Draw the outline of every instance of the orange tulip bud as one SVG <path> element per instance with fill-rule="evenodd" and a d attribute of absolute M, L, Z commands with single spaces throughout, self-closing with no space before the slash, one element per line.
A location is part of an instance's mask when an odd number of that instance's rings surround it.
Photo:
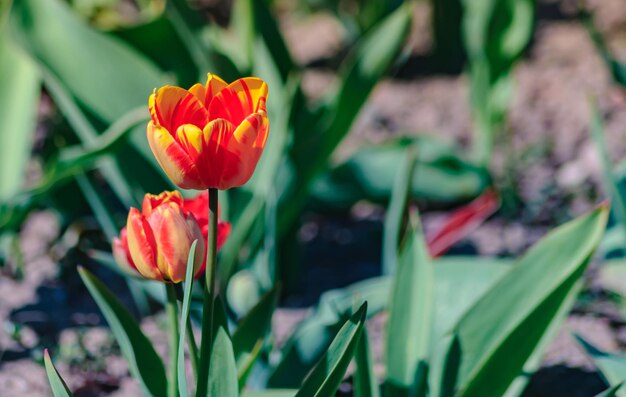
<path fill-rule="evenodd" d="M 208 233 L 208 193 L 205 191 L 193 198 L 183 199 L 179 192 L 164 192 L 158 195 L 146 194 L 143 201 L 141 214 L 137 209 L 131 209 L 135 223 L 139 217 L 147 218 L 158 215 L 152 215 L 161 206 L 169 206 L 174 205 L 181 208 L 183 217 L 187 219 L 193 218 L 201 232 L 195 258 L 196 262 L 201 260 L 201 264 L 194 273 L 196 278 L 205 271 L 206 261 L 204 251 Z M 131 251 L 129 247 L 128 232 L 128 226 L 121 230 L 119 238 L 114 238 L 112 244 L 114 258 L 118 264 L 125 272 L 161 281 L 168 281 L 179 282 L 183 280 L 168 279 L 167 274 L 154 271 L 150 272 L 140 271 L 131 255 Z M 218 251 L 226 240 L 231 230 L 230 223 L 219 220 L 218 225 L 217 247 Z M 184 278 L 186 263 L 186 255 L 182 267 L 182 278 Z M 187 253 L 190 248 L 190 242 L 187 248 Z M 149 225 L 154 224 L 148 220 Z M 190 229 L 195 230 L 195 226 Z M 181 266 L 179 261 L 177 266 Z"/>
<path fill-rule="evenodd" d="M 266 111 L 267 85 L 262 79 L 250 77 L 239 79 L 229 85 L 213 74 L 209 74 L 206 85 L 196 84 L 188 90 L 173 86 L 165 86 L 154 92 L 149 99 L 149 107 L 152 120 L 148 123 L 147 135 L 150 146 L 157 160 L 170 179 L 180 188 L 203 190 L 210 188 L 227 189 L 243 185 L 250 179 L 264 149 L 269 130 L 269 123 Z"/>

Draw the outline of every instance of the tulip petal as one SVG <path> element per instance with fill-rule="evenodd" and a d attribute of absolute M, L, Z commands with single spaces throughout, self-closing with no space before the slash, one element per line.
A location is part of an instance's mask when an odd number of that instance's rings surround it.
<path fill-rule="evenodd" d="M 235 126 L 227 120 L 221 119 L 216 119 L 207 124 L 203 130 L 204 138 L 208 143 L 205 150 L 201 152 L 197 162 L 198 166 L 199 172 L 203 179 L 206 186 L 215 187 L 220 189 L 220 181 L 224 174 L 228 174 L 227 164 L 229 156 L 226 150 L 229 141 L 232 139 Z"/>
<path fill-rule="evenodd" d="M 164 86 L 150 96 L 149 101 L 149 107 L 151 116 L 154 124 L 159 125 L 170 131 L 175 132 L 181 124 L 193 124 L 202 129 L 208 120 L 208 113 L 203 103 L 192 93 L 182 88 L 173 86 Z"/>
<path fill-rule="evenodd" d="M 197 246 L 204 247 L 202 240 L 202 234 L 192 214 L 190 219 L 184 215 L 181 207 L 174 204 L 165 204 L 158 207 L 151 217 L 150 223 L 155 231 L 155 237 L 158 242 L 159 253 L 158 257 L 157 264 L 165 279 L 176 283 L 184 281 L 185 275 L 187 258 L 192 242 L 197 239 L 199 240 Z M 197 268 L 202 261 L 202 255 L 199 255 L 193 266 Z M 200 254 L 204 250 L 197 249 L 196 254 Z"/>
<path fill-rule="evenodd" d="M 149 194 L 145 194 L 142 204 L 142 214 L 145 216 L 149 216 L 154 209 L 163 203 L 172 202 L 182 206 L 184 201 L 184 200 L 180 192 L 176 191 L 165 191 L 157 195 Z"/>
<path fill-rule="evenodd" d="M 269 130 L 269 123 L 264 113 L 254 113 L 247 117 L 236 129 L 233 133 L 233 138 L 227 142 L 225 150 L 225 159 L 219 189 L 226 189 L 243 185 L 249 180 L 253 173 L 260 158 L 266 143 Z"/>
<path fill-rule="evenodd" d="M 218 224 L 217 235 L 218 233 L 217 240 L 217 250 L 220 250 L 221 248 L 227 240 L 227 239 L 231 232 L 232 227 L 230 223 L 228 222 L 224 222 L 220 221 Z"/>
<path fill-rule="evenodd" d="M 150 147 L 158 162 L 172 182 L 178 186 L 185 189 L 203 189 L 199 176 L 197 166 L 193 159 L 186 153 L 180 145 L 165 128 L 159 126 L 149 121 L 147 129 L 147 136 Z"/>
<path fill-rule="evenodd" d="M 239 125 L 246 117 L 255 112 L 265 112 L 268 89 L 266 83 L 262 80 L 258 78 L 249 77 L 237 80 L 223 89 L 213 98 L 208 107 L 211 120 L 221 118 L 228 120 L 235 125 Z"/>
<path fill-rule="evenodd" d="M 207 108 L 214 96 L 227 86 L 228 84 L 218 76 L 208 72 L 206 85 L 196 84 L 188 90 L 195 95 Z"/>
<path fill-rule="evenodd" d="M 127 230 L 125 226 L 120 232 L 119 238 L 115 237 L 112 242 L 112 253 L 115 260 L 119 267 L 128 274 L 137 276 L 138 272 L 136 267 L 130 255 L 128 245 L 128 241 Z"/>
<path fill-rule="evenodd" d="M 138 272 L 143 276 L 149 279 L 162 281 L 163 278 L 157 267 L 157 247 L 155 238 L 151 228 L 147 221 L 136 208 L 131 208 L 128 216 L 127 223 L 128 246 L 132 261 L 135 265 Z"/>
<path fill-rule="evenodd" d="M 177 140 L 183 149 L 189 156 L 192 160 L 196 160 L 205 145 L 204 140 L 203 130 L 192 124 L 184 124 L 179 127 L 176 133 Z"/>

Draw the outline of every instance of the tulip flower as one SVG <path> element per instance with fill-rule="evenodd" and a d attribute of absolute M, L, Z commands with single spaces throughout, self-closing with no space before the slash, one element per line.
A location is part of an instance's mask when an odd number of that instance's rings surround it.
<path fill-rule="evenodd" d="M 249 180 L 259 160 L 265 146 L 269 130 L 269 123 L 266 111 L 267 85 L 262 79 L 251 77 L 243 78 L 228 84 L 214 74 L 208 74 L 206 85 L 196 84 L 188 90 L 173 86 L 165 86 L 153 92 L 149 99 L 151 119 L 147 127 L 147 135 L 150 146 L 157 160 L 172 182 L 183 189 L 205 190 L 209 188 L 226 189 L 243 185 Z"/>
<path fill-rule="evenodd" d="M 192 214 L 195 219 L 202 234 L 199 244 L 203 244 L 207 241 L 208 233 L 208 193 L 205 191 L 193 198 L 185 199 L 177 192 L 165 192 L 157 196 L 149 194 L 144 197 L 144 202 L 142 206 L 142 212 L 146 211 L 150 212 L 161 203 L 167 202 L 174 203 L 182 208 L 183 213 L 186 217 Z M 119 237 L 113 239 L 112 245 L 114 258 L 119 267 L 124 271 L 132 275 L 141 275 L 147 278 L 153 278 L 146 276 L 140 272 L 134 262 L 129 249 L 127 226 L 121 230 Z M 225 242 L 231 230 L 231 224 L 220 220 L 218 224 L 217 249 L 219 250 Z M 201 258 L 203 263 L 195 273 L 195 278 L 204 272 L 206 265 L 206 258 L 198 252 L 196 252 L 196 259 Z M 155 278 L 158 280 L 165 280 L 165 278 Z"/>

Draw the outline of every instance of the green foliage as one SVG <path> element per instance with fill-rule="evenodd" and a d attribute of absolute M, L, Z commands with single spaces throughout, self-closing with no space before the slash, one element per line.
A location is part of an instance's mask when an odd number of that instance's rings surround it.
<path fill-rule="evenodd" d="M 383 144 L 361 148 L 343 163 L 335 167 L 327 174 L 314 183 L 312 194 L 316 202 L 335 208 L 347 208 L 359 200 L 364 198 L 376 202 L 387 202 L 393 189 L 393 176 L 397 176 L 403 169 L 403 154 L 409 147 L 413 147 L 416 159 L 416 165 L 407 194 L 411 197 L 435 203 L 449 204 L 475 197 L 489 185 L 490 179 L 486 173 L 460 156 L 457 150 L 431 137 L 422 137 L 410 138 L 406 137 L 392 140 Z"/>
<path fill-rule="evenodd" d="M 393 189 L 387 212 L 385 219 L 384 228 L 382 266 L 384 275 L 392 273 L 395 268 L 398 258 L 398 251 L 403 233 L 404 222 L 408 204 L 410 199 L 410 191 L 416 164 L 415 151 L 410 146 L 406 151 L 405 160 L 395 178 Z"/>
<path fill-rule="evenodd" d="M 531 355 L 571 290 L 575 288 L 590 257 L 602 235 L 607 219 L 607 208 L 601 208 L 587 215 L 558 228 L 529 251 L 520 261 L 512 271 L 487 293 L 469 310 L 452 330 L 452 336 L 461 350 L 457 386 L 460 396 L 480 396 L 488 392 L 498 394 L 504 393 Z M 522 295 L 526 297 L 522 300 L 514 298 Z M 498 374 L 497 378 L 493 377 L 494 372 Z"/>
<path fill-rule="evenodd" d="M 219 322 L 214 332 L 213 346 L 211 350 L 211 363 L 208 384 L 209 396 L 238 397 L 239 391 L 237 376 L 237 368 L 232 343 L 225 323 Z"/>
<path fill-rule="evenodd" d="M 0 42 L 0 94 L 0 131 L 3 131 L 3 143 L 0 150 L 0 201 L 5 200 L 20 191 L 23 186 L 31 148 L 39 99 L 41 80 L 38 70 L 32 61 L 10 43 L 5 29 L 0 29 L 3 33 Z"/>
<path fill-rule="evenodd" d="M 44 350 L 44 361 L 46 372 L 47 377 L 54 397 L 71 397 L 72 395 L 69 389 L 63 380 L 54 366 L 50 357 L 48 350 Z"/>
<path fill-rule="evenodd" d="M 534 25 L 535 0 L 463 0 L 463 35 L 469 63 L 470 89 L 470 99 L 475 128 L 474 154 L 476 162 L 486 166 L 490 163 L 496 131 L 502 129 L 513 87 L 512 73 L 514 66 L 531 39 Z"/>
<path fill-rule="evenodd" d="M 189 319 L 189 314 L 191 302 L 191 294 L 193 285 L 194 267 L 194 258 L 198 241 L 197 240 L 191 245 L 186 266 L 186 270 L 180 323 L 177 362 L 178 390 L 180 396 L 189 396 L 187 384 L 185 366 L 185 343 L 188 337 L 190 346 L 195 346 L 194 335 L 190 332 L 187 336 L 187 330 L 190 324 Z M 190 355 L 194 356 L 198 353 L 190 347 Z M 197 357 L 191 357 L 192 362 L 197 361 Z M 198 379 L 196 367 L 195 379 Z"/>
<path fill-rule="evenodd" d="M 147 97 L 153 89 L 164 84 L 163 73 L 149 60 L 120 40 L 90 28 L 72 14 L 67 6 L 58 0 L 42 2 L 33 0 L 15 2 L 13 12 L 13 26 L 26 49 L 63 83 L 80 102 L 96 115 L 109 123 L 124 115 L 130 109 L 146 104 Z M 97 58 L 88 54 L 98 54 Z"/>
<path fill-rule="evenodd" d="M 411 31 L 413 4 L 409 1 L 351 1 L 358 11 L 352 19 L 341 17 L 353 34 L 340 64 L 336 84 L 320 101 L 311 104 L 301 88 L 304 69 L 289 53 L 269 1 L 237 0 L 228 28 L 204 21 L 182 0 L 169 0 L 164 13 L 147 22 L 106 33 L 86 24 L 61 0 L 24 0 L 13 4 L 8 20 L 11 34 L 0 39 L 0 124 L 8 142 L 0 156 L 0 226 L 16 231 L 30 209 L 51 201 L 79 195 L 110 239 L 119 230 L 120 210 L 138 203 L 143 194 L 169 188 L 145 141 L 146 103 L 151 90 L 168 83 L 189 86 L 211 71 L 231 80 L 248 73 L 262 77 L 271 86 L 268 107 L 273 129 L 257 171 L 248 186 L 221 194 L 223 212 L 234 228 L 220 256 L 219 291 L 227 290 L 232 274 L 246 267 L 255 288 L 239 302 L 225 302 L 243 318 L 230 336 L 228 312 L 216 298 L 211 331 L 208 379 L 210 396 L 332 396 L 337 390 L 353 357 L 356 363 L 355 396 L 518 396 L 539 364 L 542 352 L 580 291 L 580 279 L 602 235 L 608 212 L 604 207 L 558 228 L 512 266 L 510 260 L 462 257 L 431 259 L 416 214 L 406 210 L 415 199 L 447 205 L 477 197 L 491 182 L 484 169 L 490 159 L 495 133 L 502 127 L 512 90 L 512 71 L 532 36 L 535 0 L 436 1 L 434 11 L 437 51 L 463 38 L 468 59 L 472 110 L 476 125 L 475 165 L 460 155 L 458 150 L 431 138 L 400 138 L 379 146 L 358 148 L 341 164 L 334 164 L 333 153 L 345 138 L 379 81 L 405 59 L 403 49 Z M 315 311 L 298 326 L 281 350 L 276 351 L 271 334 L 271 320 L 279 297 L 277 252 L 283 253 L 303 210 L 309 206 L 345 210 L 361 199 L 388 204 L 384 248 L 385 275 L 324 293 Z M 191 322 L 198 302 L 194 298 L 190 252 L 184 287 L 175 367 L 168 381 L 163 363 L 133 317 L 99 280 L 82 268 L 80 275 L 106 318 L 134 375 L 147 395 L 165 396 L 168 384 L 183 397 L 190 393 L 185 374 L 185 346 L 197 381 L 208 375 L 198 373 L 198 355 Z M 52 147 L 55 155 L 44 158 L 44 177 L 28 190 L 22 185 L 42 82 L 62 116 L 65 130 L 58 133 L 69 148 Z M 384 380 L 376 380 L 365 325 L 366 318 L 388 311 Z M 605 356 L 586 346 L 614 387 L 605 393 L 620 395 L 619 358 Z M 44 360 L 55 397 L 70 395 L 47 354 Z M 265 373 L 270 390 L 246 392 L 247 380 L 263 383 L 253 377 L 253 368 Z M 607 161 L 605 176 L 614 188 L 615 213 L 623 212 L 624 200 Z M 595 112 L 592 135 L 605 155 L 600 118 Z M 462 20 L 462 30 L 444 30 L 449 20 Z M 456 49 L 436 55 L 444 59 L 459 55 Z M 454 11 L 444 16 L 443 4 L 450 4 Z M 73 221 L 77 213 L 70 210 L 67 222 Z"/>
<path fill-rule="evenodd" d="M 367 328 L 363 328 L 362 334 L 359 340 L 355 354 L 355 362 L 354 385 L 353 383 L 355 397 L 379 397 L 380 393 L 377 379 L 374 372 L 372 355 L 369 342 Z"/>
<path fill-rule="evenodd" d="M 125 358 L 129 365 L 129 369 L 134 378 L 138 380 L 146 396 L 165 397 L 167 388 L 167 379 L 163 363 L 150 342 L 140 329 L 136 321 L 128 311 L 110 291 L 107 287 L 84 268 L 79 268 L 80 276 L 105 317 L 116 339 Z"/>
<path fill-rule="evenodd" d="M 364 303 L 344 324 L 335 337 L 328 349 L 307 377 L 299 391 L 297 392 L 296 397 L 319 397 L 332 396 L 337 391 L 349 364 L 353 356 L 359 340 L 364 323 L 367 310 L 367 303 Z"/>
<path fill-rule="evenodd" d="M 393 396 L 426 395 L 428 366 L 427 359 L 429 355 L 435 294 L 434 269 L 430 259 L 420 224 L 416 220 L 412 226 L 396 270 L 393 281 L 389 306 L 389 316 L 387 328 L 386 355 L 387 372 L 384 384 L 385 396 Z"/>

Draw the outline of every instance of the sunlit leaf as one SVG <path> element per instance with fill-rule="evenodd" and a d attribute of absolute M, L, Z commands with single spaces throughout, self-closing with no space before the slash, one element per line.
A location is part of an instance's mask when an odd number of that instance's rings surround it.
<path fill-rule="evenodd" d="M 69 389 L 64 381 L 54 366 L 50 357 L 48 350 L 46 349 L 44 352 L 44 361 L 46 372 L 47 377 L 54 397 L 71 397 L 72 395 Z"/>
<path fill-rule="evenodd" d="M 538 243 L 517 263 L 515 267 L 481 298 L 462 318 L 451 333 L 461 351 L 457 385 L 458 395 L 464 397 L 491 394 L 501 395 L 519 374 L 545 333 L 555 315 L 561 310 L 562 304 L 576 286 L 602 236 L 608 215 L 608 207 L 602 206 L 594 211 L 556 229 Z"/>
<path fill-rule="evenodd" d="M 361 336 L 361 331 L 364 324 L 367 308 L 367 303 L 364 303 L 358 311 L 344 324 L 335 337 L 329 348 L 305 380 L 302 386 L 295 396 L 300 397 L 324 397 L 334 395 L 340 385 L 349 364 L 354 354 L 358 341 Z"/>
<path fill-rule="evenodd" d="M 154 349 L 151 341 L 144 335 L 136 321 L 128 311 L 105 285 L 84 268 L 79 268 L 79 273 L 87 288 L 105 317 L 120 347 L 122 354 L 128 363 L 131 374 L 139 382 L 146 396 L 165 397 L 167 388 L 167 379 L 163 363 Z"/>

